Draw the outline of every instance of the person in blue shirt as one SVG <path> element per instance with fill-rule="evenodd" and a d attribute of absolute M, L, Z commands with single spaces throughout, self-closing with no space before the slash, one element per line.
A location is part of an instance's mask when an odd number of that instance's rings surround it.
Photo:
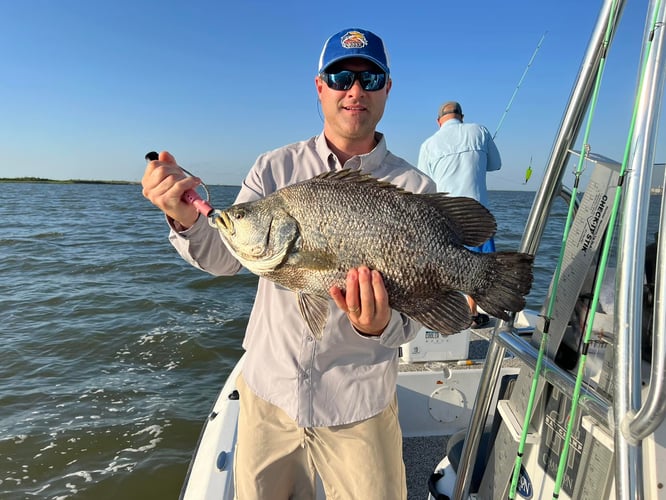
<path fill-rule="evenodd" d="M 499 151 L 488 129 L 482 125 L 474 123 L 463 123 L 464 116 L 461 105 L 454 101 L 448 101 L 440 107 L 437 120 L 440 129 L 423 142 L 420 148 L 417 167 L 435 181 L 439 192 L 445 192 L 453 196 L 464 196 L 472 198 L 489 208 L 486 179 L 486 172 L 499 170 L 501 166 L 501 159 Z M 472 326 L 478 328 L 485 326 L 489 323 L 489 317 L 485 314 L 479 314 L 474 300 L 468 296 L 468 300 L 474 320 Z M 474 251 L 488 253 L 496 251 L 493 238 L 478 247 L 469 247 Z"/>

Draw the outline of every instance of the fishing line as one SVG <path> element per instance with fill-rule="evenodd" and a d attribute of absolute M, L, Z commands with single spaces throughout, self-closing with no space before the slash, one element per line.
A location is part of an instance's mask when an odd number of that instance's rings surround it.
<path fill-rule="evenodd" d="M 508 113 L 521 85 L 527 74 L 548 32 L 549 31 L 545 31 L 542 36 L 535 49 L 509 101 L 500 119 L 496 129 L 493 135 L 493 141 L 498 133 Z M 531 158 L 530 160 L 530 167 L 531 165 Z"/>
<path fill-rule="evenodd" d="M 595 282 L 595 287 L 590 310 L 590 317 L 586 325 L 585 338 L 578 368 L 570 412 L 570 416 L 564 441 L 553 494 L 554 500 L 558 498 L 566 466 L 571 436 L 573 432 L 573 421 L 571 417 L 576 415 L 583 379 L 586 359 L 593 328 L 594 319 L 599 302 L 603 280 L 607 266 L 614 229 L 619 209 L 623 183 L 631 150 L 631 143 L 636 123 L 641 97 L 645 75 L 652 46 L 653 37 L 649 36 L 647 42 L 641 68 L 637 94 L 635 98 L 633 112 L 616 190 L 616 194 L 612 209 L 608 227 L 609 235 L 604 239 L 597 278 Z M 652 23 L 651 34 L 655 31 L 658 26 L 657 19 L 661 1 L 659 0 L 655 5 Z"/>
<path fill-rule="evenodd" d="M 542 36 L 525 69 L 507 105 L 495 131 L 493 135 L 493 139 L 495 139 L 512 104 L 523 81 L 527 74 L 548 32 L 546 31 Z"/>
<path fill-rule="evenodd" d="M 566 220 L 563 232 L 561 248 L 553 280 L 546 313 L 544 317 L 544 325 L 532 380 L 531 388 L 524 417 L 518 449 L 516 455 L 508 498 L 514 500 L 516 496 L 529 425 L 533 415 L 534 404 L 536 399 L 543 361 L 548 345 L 550 323 L 552 318 L 565 252 L 566 244 L 573 221 L 577 196 L 577 190 L 585 159 L 587 154 L 582 151 L 579 159 L 574 186 L 572 191 Z M 588 118 L 583 140 L 583 144 L 587 144 L 604 69 L 607 52 L 612 32 L 612 28 L 617 13 L 616 8 L 617 0 L 614 0 L 604 39 L 602 55 L 597 72 Z"/>

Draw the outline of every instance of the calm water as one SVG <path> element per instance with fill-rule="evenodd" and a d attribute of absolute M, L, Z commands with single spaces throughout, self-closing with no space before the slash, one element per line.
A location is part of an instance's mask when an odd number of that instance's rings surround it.
<path fill-rule="evenodd" d="M 130 499 L 177 498 L 204 419 L 231 368 L 242 353 L 240 344 L 254 295 L 256 280 L 252 274 L 215 278 L 184 264 L 166 240 L 167 228 L 162 215 L 140 195 L 140 186 L 19 184 L 8 183 L 0 190 L 0 277 L 2 352 L 0 367 L 0 497 L 10 499 L 35 498 Z M 497 249 L 517 249 L 534 194 L 521 192 L 490 192 L 492 209 L 498 219 Z M 528 305 L 540 307 L 554 267 L 562 228 L 551 227 L 536 263 L 536 281 Z M 212 187 L 213 205 L 223 206 L 232 203 L 238 188 Z M 559 200 L 556 208 L 563 216 L 567 209 Z"/>

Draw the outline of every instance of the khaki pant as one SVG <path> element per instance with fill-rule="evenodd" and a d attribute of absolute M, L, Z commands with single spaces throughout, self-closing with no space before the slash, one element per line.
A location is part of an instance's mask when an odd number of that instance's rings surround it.
<path fill-rule="evenodd" d="M 404 463 L 402 459 L 402 440 L 397 411 L 397 398 L 381 413 L 369 419 L 352 424 L 332 427 L 301 428 L 279 408 L 257 397 L 246 385 L 240 375 L 236 384 L 240 394 L 240 408 L 237 445 L 234 460 L 234 475 L 236 498 L 240 500 L 310 500 L 315 498 L 316 472 L 321 477 L 326 493 L 326 500 L 405 500 L 407 495 Z"/>

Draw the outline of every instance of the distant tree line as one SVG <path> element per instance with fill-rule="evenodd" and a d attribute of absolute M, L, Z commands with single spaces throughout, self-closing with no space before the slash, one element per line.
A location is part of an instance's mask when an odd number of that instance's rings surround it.
<path fill-rule="evenodd" d="M 55 180 L 36 177 L 21 177 L 19 178 L 0 178 L 0 182 L 17 182 L 40 183 L 72 184 L 118 184 L 122 185 L 133 184 L 137 184 L 136 182 L 124 181 L 114 181 L 92 180 L 80 180 L 76 179 L 64 180 Z"/>

